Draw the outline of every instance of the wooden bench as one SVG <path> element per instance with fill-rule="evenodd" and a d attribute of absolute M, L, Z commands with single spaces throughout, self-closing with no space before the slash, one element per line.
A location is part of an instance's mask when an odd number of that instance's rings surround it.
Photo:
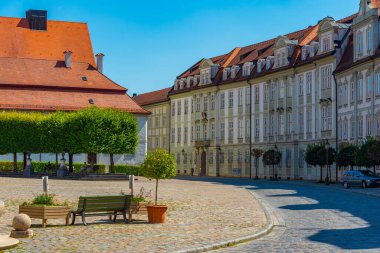
<path fill-rule="evenodd" d="M 86 197 L 82 196 L 79 198 L 78 207 L 76 210 L 71 210 L 72 216 L 72 226 L 75 222 L 76 216 L 81 216 L 82 218 L 83 225 L 87 225 L 86 221 L 86 217 L 91 216 L 114 216 L 113 220 L 115 223 L 118 213 L 123 215 L 124 222 L 128 222 L 127 213 L 130 207 L 131 203 L 132 195 L 118 195 L 116 196 L 92 196 Z"/>

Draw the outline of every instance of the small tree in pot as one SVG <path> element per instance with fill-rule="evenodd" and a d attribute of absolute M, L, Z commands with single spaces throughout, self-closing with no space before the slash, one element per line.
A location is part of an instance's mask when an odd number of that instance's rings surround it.
<path fill-rule="evenodd" d="M 155 196 L 155 205 L 151 205 L 147 207 L 148 211 L 148 218 L 150 223 L 165 223 L 166 217 L 167 205 L 157 205 L 158 195 L 158 184 L 160 179 L 168 179 L 176 176 L 176 163 L 173 156 L 164 150 L 158 149 L 148 154 L 142 166 L 144 176 L 150 179 L 154 179 L 156 181 Z"/>

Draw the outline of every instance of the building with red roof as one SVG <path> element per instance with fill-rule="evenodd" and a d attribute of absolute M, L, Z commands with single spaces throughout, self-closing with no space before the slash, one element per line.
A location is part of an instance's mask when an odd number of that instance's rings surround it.
<path fill-rule="evenodd" d="M 120 163 L 138 163 L 142 161 L 146 152 L 146 120 L 149 113 L 127 95 L 127 89 L 117 84 L 103 74 L 103 54 L 94 55 L 88 27 L 86 23 L 47 20 L 47 11 L 28 10 L 25 18 L 0 17 L 0 110 L 40 111 L 45 112 L 58 111 L 71 111 L 84 109 L 90 106 L 96 106 L 102 108 L 112 108 L 129 112 L 138 118 L 140 129 L 140 143 L 136 154 L 121 156 L 115 159 Z M 98 155 L 98 163 L 108 163 L 106 156 Z M 85 155 L 74 157 L 77 162 L 82 162 L 86 160 Z M 42 160 L 51 159 L 46 154 Z"/>

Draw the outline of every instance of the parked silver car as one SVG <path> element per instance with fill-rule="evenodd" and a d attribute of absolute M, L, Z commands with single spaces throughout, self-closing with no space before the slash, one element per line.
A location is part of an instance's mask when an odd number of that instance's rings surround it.
<path fill-rule="evenodd" d="M 341 180 L 340 180 L 344 188 L 348 188 L 352 186 L 356 186 L 364 188 L 371 187 L 375 187 L 379 185 L 380 185 L 380 177 L 375 175 L 372 171 L 366 170 L 349 170 L 344 172 L 342 177 Z"/>

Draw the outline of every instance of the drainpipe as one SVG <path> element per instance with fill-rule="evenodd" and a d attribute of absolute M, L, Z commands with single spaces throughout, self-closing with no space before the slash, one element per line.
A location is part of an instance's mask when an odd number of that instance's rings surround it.
<path fill-rule="evenodd" d="M 250 109 L 249 108 L 250 118 L 250 130 L 249 128 L 250 134 L 250 144 L 249 142 L 250 152 L 249 158 L 250 166 L 250 179 L 252 179 L 252 157 L 251 153 L 252 149 L 252 116 L 252 85 L 249 81 L 252 79 L 247 79 L 247 83 L 250 87 L 250 96 L 249 101 L 250 101 L 249 105 Z"/>
<path fill-rule="evenodd" d="M 338 123 L 338 103 L 337 99 L 338 97 L 337 92 L 338 90 L 337 85 L 338 85 L 335 73 L 333 73 L 333 76 L 335 84 L 335 105 L 335 132 L 336 150 L 337 154 L 339 150 L 338 140 L 339 142 L 338 135 L 339 137 L 338 130 L 339 132 Z M 337 163 L 335 163 L 336 177 L 336 182 L 338 182 L 338 167 Z"/>
<path fill-rule="evenodd" d="M 172 120 L 172 114 L 171 101 L 170 97 L 168 97 L 169 105 L 169 129 L 168 134 L 169 132 L 169 139 L 168 137 L 169 141 L 168 150 L 169 154 L 171 154 L 171 145 L 172 141 L 171 143 L 172 128 L 171 124 Z"/>

